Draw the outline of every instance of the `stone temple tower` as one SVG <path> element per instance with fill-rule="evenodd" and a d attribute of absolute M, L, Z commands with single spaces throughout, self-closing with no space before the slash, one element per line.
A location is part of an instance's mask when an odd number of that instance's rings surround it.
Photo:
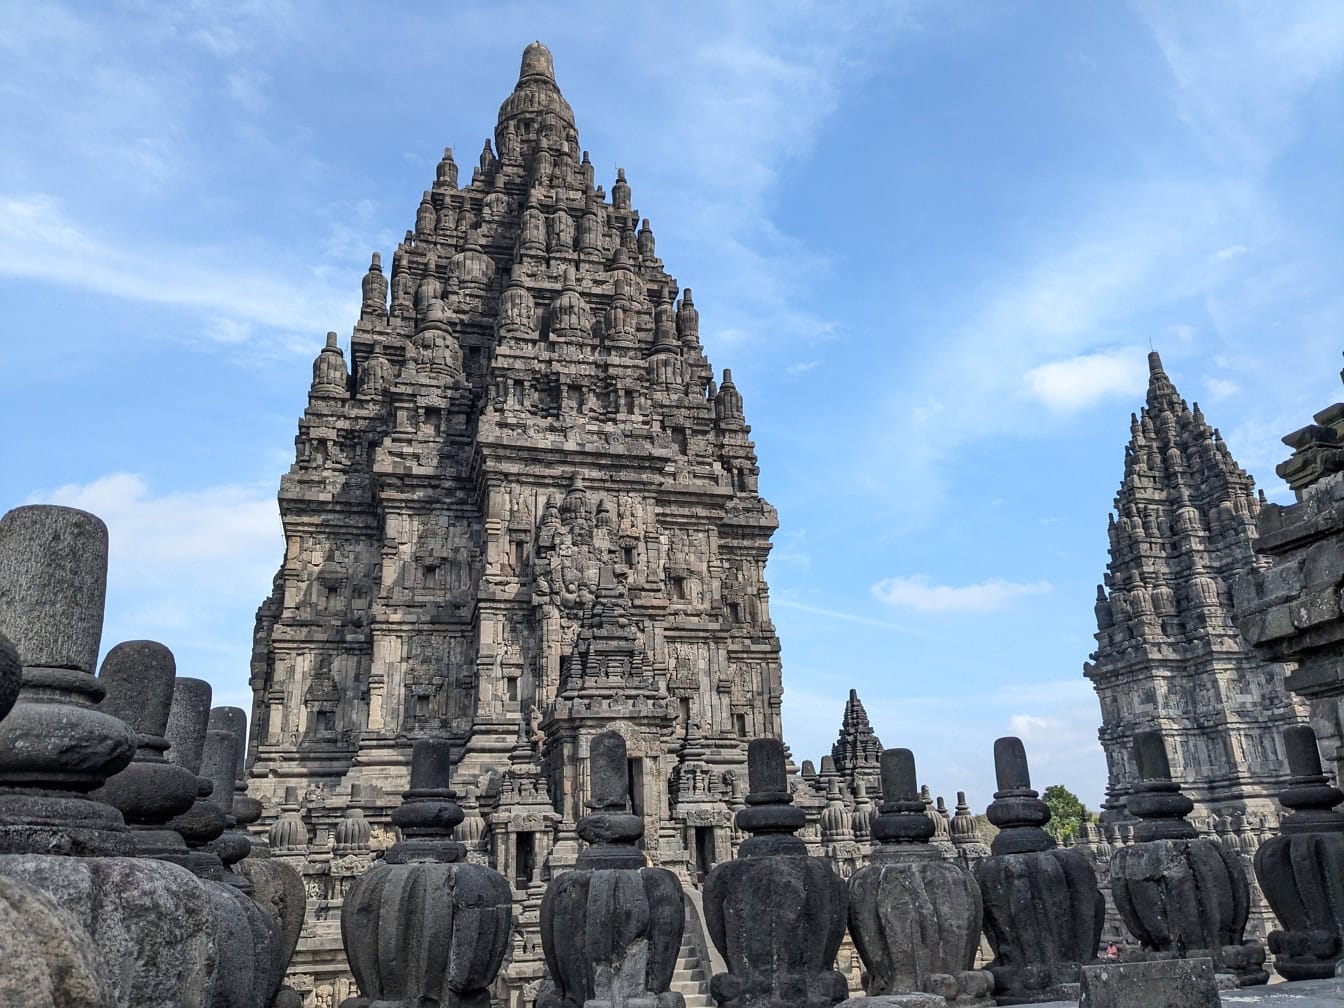
<path fill-rule="evenodd" d="M 1151 353 L 1147 406 L 1131 420 L 1131 439 L 1126 449 L 1124 475 L 1109 522 L 1110 560 L 1096 603 L 1098 648 L 1083 669 L 1097 690 L 1102 712 L 1101 742 L 1107 758 L 1109 780 L 1102 815 L 1103 826 L 1124 823 L 1124 801 L 1137 778 L 1130 743 L 1136 730 L 1159 729 L 1166 740 L 1173 773 L 1196 806 L 1191 821 L 1248 854 L 1277 824 L 1277 792 L 1288 777 L 1280 736 L 1284 728 L 1305 719 L 1305 709 L 1284 689 L 1284 667 L 1262 661 L 1249 648 L 1232 622 L 1231 581 L 1257 563 L 1252 547 L 1260 504 L 1251 477 L 1234 462 L 1219 433 L 1207 424 L 1197 404 L 1191 410 L 1172 385 L 1157 353 Z"/>
<path fill-rule="evenodd" d="M 521 926 L 505 970 L 511 1001 L 526 997 L 542 970 L 534 916 L 546 878 L 577 856 L 575 825 L 586 797 L 588 742 L 604 729 L 626 736 L 635 809 L 645 817 L 649 857 L 693 880 L 732 851 L 730 796 L 745 789 L 745 740 L 780 736 L 781 664 L 763 575 L 777 514 L 757 493 L 758 468 L 741 396 L 726 370 L 718 383 L 701 348 L 694 298 L 663 267 L 649 222 L 635 210 L 623 170 L 606 192 L 598 185 L 545 47 L 536 42 L 524 52 L 519 79 L 464 186 L 447 150 L 386 275 L 377 252 L 363 281 L 361 309 L 346 356 L 333 333 L 316 360 L 293 465 L 280 484 L 286 552 L 271 595 L 258 611 L 253 657 L 252 789 L 266 804 L 275 856 L 295 857 L 308 879 L 310 918 L 295 966 L 301 985 L 345 996 L 336 918 L 344 883 L 391 835 L 387 817 L 408 781 L 411 740 L 425 733 L 449 736 L 459 747 L 454 781 L 468 814 L 459 836 L 513 883 Z"/>

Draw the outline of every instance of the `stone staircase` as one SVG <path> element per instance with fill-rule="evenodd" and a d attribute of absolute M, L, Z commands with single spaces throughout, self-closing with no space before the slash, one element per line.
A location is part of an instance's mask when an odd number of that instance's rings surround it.
<path fill-rule="evenodd" d="M 684 933 L 675 970 L 670 987 L 672 991 L 680 993 L 684 996 L 686 1008 L 714 1008 L 714 1002 L 709 993 L 709 978 L 704 957 L 689 933 Z"/>

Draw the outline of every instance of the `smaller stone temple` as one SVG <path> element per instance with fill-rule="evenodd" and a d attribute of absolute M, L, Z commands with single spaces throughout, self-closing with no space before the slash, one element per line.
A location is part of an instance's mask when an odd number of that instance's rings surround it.
<path fill-rule="evenodd" d="M 1130 741 L 1141 731 L 1158 731 L 1167 744 L 1172 777 L 1195 804 L 1190 820 L 1202 834 L 1218 837 L 1248 864 L 1258 846 L 1278 829 L 1278 792 L 1289 780 L 1281 733 L 1306 718 L 1306 705 L 1285 688 L 1285 667 L 1253 652 L 1235 625 L 1230 584 L 1238 577 L 1265 564 L 1255 555 L 1256 523 L 1264 499 L 1195 403 L 1193 409 L 1179 396 L 1156 352 L 1149 354 L 1149 385 L 1145 407 L 1131 418 L 1131 438 L 1125 450 L 1124 475 L 1109 522 L 1110 560 L 1096 599 L 1097 649 L 1083 668 L 1096 689 L 1103 716 L 1099 737 L 1107 758 L 1108 782 L 1099 831 L 1084 830 L 1084 842 L 1100 842 L 1102 889 L 1110 850 L 1131 840 L 1134 820 L 1125 807 L 1139 779 Z M 1263 936 L 1274 922 L 1254 885 L 1251 931 Z"/>
<path fill-rule="evenodd" d="M 1150 378 L 1145 408 L 1131 418 L 1131 439 L 1125 450 L 1124 475 L 1109 522 L 1110 560 L 1096 602 L 1098 648 L 1083 669 L 1096 688 L 1103 716 L 1099 737 L 1107 758 L 1108 780 L 1102 823 L 1125 822 L 1124 802 L 1138 778 L 1129 742 L 1138 731 L 1159 730 L 1168 744 L 1173 777 L 1196 805 L 1191 818 L 1205 831 L 1262 832 L 1273 828 L 1278 812 L 1276 796 L 1288 777 L 1280 736 L 1285 728 L 1305 720 L 1305 706 L 1284 688 L 1285 666 L 1266 661 L 1250 649 L 1234 623 L 1230 584 L 1258 563 L 1253 547 L 1262 501 L 1250 476 L 1236 464 L 1218 431 L 1180 397 L 1155 352 L 1149 355 Z"/>

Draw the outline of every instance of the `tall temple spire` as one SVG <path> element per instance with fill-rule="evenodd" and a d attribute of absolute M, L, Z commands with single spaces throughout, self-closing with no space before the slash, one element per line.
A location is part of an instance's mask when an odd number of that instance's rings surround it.
<path fill-rule="evenodd" d="M 370 827 L 383 830 L 410 763 L 409 738 L 446 735 L 454 744 L 454 777 L 471 793 L 485 836 L 472 858 L 489 859 L 514 885 L 519 927 L 533 936 L 504 972 L 514 1000 L 544 969 L 535 936 L 543 879 L 576 863 L 590 740 L 619 722 L 631 763 L 630 789 L 657 861 L 692 874 L 732 855 L 732 787 L 745 781 L 745 741 L 781 735 L 779 643 L 770 617 L 764 572 L 778 515 L 758 493 L 759 469 L 742 401 L 729 376 L 715 392 L 692 297 L 667 270 L 619 172 L 609 200 L 596 185 L 545 47 L 536 42 L 524 52 L 516 86 L 501 106 L 495 134 L 460 170 L 449 149 L 426 169 L 428 186 L 406 206 L 416 226 L 392 252 L 388 276 L 378 256 L 362 276 L 347 360 L 335 335 L 315 361 L 313 391 L 299 426 L 296 464 L 281 478 L 280 509 L 289 545 L 271 595 L 258 613 L 253 654 L 255 788 L 273 809 L 297 775 L 309 783 L 302 801 L 309 823 L 332 836 L 355 784 Z M 343 883 L 305 836 L 292 852 L 326 899 L 339 899 Z M 299 954 L 333 972 L 331 919 L 311 922 Z M 682 734 L 694 721 L 702 738 L 682 753 Z"/>
<path fill-rule="evenodd" d="M 1148 356 L 1150 376 L 1145 407 L 1131 419 L 1123 476 L 1109 521 L 1110 558 L 1096 601 L 1097 649 L 1083 668 L 1098 693 L 1102 715 L 1099 737 L 1107 758 L 1109 779 L 1102 823 L 1125 820 L 1124 802 L 1139 779 L 1129 742 L 1138 730 L 1159 730 L 1167 741 L 1173 774 L 1197 806 L 1191 820 L 1205 830 L 1236 815 L 1273 819 L 1277 814 L 1275 796 L 1287 773 L 1279 741 L 1280 732 L 1305 714 L 1284 689 L 1284 668 L 1263 662 L 1251 652 L 1232 623 L 1231 580 L 1256 564 L 1251 546 L 1260 505 L 1251 477 L 1237 465 L 1201 412 L 1191 410 L 1167 374 L 1157 352 Z"/>
<path fill-rule="evenodd" d="M 541 144 L 558 148 L 561 143 L 568 143 L 571 156 L 578 157 L 578 140 L 573 111 L 561 93 L 556 81 L 552 56 L 548 48 L 539 41 L 534 41 L 523 52 L 518 81 L 513 91 L 500 107 L 495 134 L 496 148 L 502 158 L 510 154 L 505 141 L 506 134 L 512 131 L 529 152 Z"/>

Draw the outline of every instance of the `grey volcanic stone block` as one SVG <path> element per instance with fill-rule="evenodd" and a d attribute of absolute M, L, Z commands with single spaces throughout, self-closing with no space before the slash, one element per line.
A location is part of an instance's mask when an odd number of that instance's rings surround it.
<path fill-rule="evenodd" d="M 108 542 L 106 526 L 97 516 L 75 509 L 42 504 L 12 509 L 0 519 L 0 632 L 14 642 L 24 665 L 94 671 L 101 638 L 105 598 Z"/>
<path fill-rule="evenodd" d="M 8 713 L 17 699 L 21 682 L 21 664 L 17 651 L 12 642 L 0 633 L 0 720 Z"/>
<path fill-rule="evenodd" d="M 14 878 L 0 874 L 0 1003 L 8 1008 L 109 1008 L 115 1003 L 96 956 L 92 941 L 80 924 L 45 893 Z"/>
<path fill-rule="evenodd" d="M 1079 1008 L 1219 1008 L 1220 1000 L 1212 959 L 1202 958 L 1182 960 L 1177 959 L 1138 963 L 1108 964 L 1086 967 L 1081 972 L 1081 994 Z"/>

